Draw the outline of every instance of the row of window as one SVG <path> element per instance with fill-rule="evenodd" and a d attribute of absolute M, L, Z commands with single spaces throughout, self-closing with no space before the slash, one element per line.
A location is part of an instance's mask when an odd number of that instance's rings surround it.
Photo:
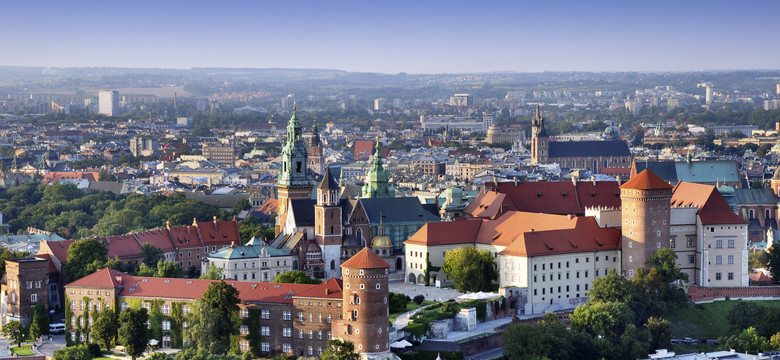
<path fill-rule="evenodd" d="M 547 274 L 541 274 L 541 281 L 544 282 L 548 280 L 552 281 L 556 280 L 554 273 L 550 273 L 548 278 Z M 584 278 L 589 278 L 589 270 L 583 270 Z M 575 271 L 575 278 L 579 279 L 582 271 Z M 558 271 L 557 276 L 557 280 L 562 280 L 562 273 Z M 565 274 L 565 279 L 570 279 L 570 273 L 568 270 Z M 600 273 L 597 268 L 595 271 L 595 277 L 599 277 Z M 536 283 L 538 279 L 538 275 L 534 275 L 533 282 Z M 606 275 L 610 269 L 605 267 L 603 274 Z"/>
<path fill-rule="evenodd" d="M 734 280 L 734 274 L 733 272 L 729 272 L 728 274 L 727 272 L 727 279 L 730 280 Z M 720 272 L 716 272 L 716 280 L 722 280 L 722 273 Z"/>
<path fill-rule="evenodd" d="M 549 291 L 548 293 L 547 288 L 542 287 L 541 290 L 541 294 L 544 295 L 549 293 L 550 294 L 554 294 L 555 287 L 549 287 Z M 570 285 L 566 285 L 565 287 L 565 291 L 561 291 L 564 289 L 562 286 L 557 286 L 557 291 L 558 293 L 569 292 L 570 290 Z M 534 288 L 534 296 L 537 296 L 539 293 L 539 289 Z M 584 284 L 584 290 L 586 291 L 590 288 L 588 283 Z M 580 291 L 581 286 L 582 285 L 578 284 L 575 287 L 576 291 Z M 580 297 L 578 293 L 575 297 Z"/>
<path fill-rule="evenodd" d="M 546 270 L 547 266 L 547 263 L 541 263 L 541 270 Z M 557 264 L 557 268 L 560 269 L 562 268 L 563 262 L 559 261 Z M 565 267 L 570 269 L 570 261 L 565 261 Z M 549 269 L 554 269 L 554 262 L 549 262 Z M 609 261 L 610 259 L 609 255 L 604 255 L 604 261 Z M 585 263 L 590 263 L 590 257 L 585 257 L 584 259 Z M 533 264 L 533 270 L 536 271 L 538 270 L 538 264 Z M 600 257 L 595 255 L 594 260 L 598 262 L 600 259 Z M 576 264 L 580 263 L 580 259 L 578 256 L 575 260 Z M 617 262 L 617 257 L 613 257 L 613 262 Z"/>
<path fill-rule="evenodd" d="M 365 284 L 363 284 L 361 283 L 359 287 L 361 290 L 364 289 L 365 289 Z M 381 287 L 379 283 L 378 282 L 375 286 L 376 289 L 380 289 Z M 350 289 L 350 283 L 346 283 L 345 287 L 347 288 L 345 289 Z"/>

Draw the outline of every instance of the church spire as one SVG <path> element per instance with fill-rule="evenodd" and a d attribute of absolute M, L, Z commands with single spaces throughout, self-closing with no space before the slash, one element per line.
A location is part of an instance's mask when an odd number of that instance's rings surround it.
<path fill-rule="evenodd" d="M 313 136 L 311 142 L 311 146 L 319 146 L 321 145 L 321 141 L 318 128 L 317 125 L 317 119 L 316 114 L 315 114 L 313 122 L 312 131 Z"/>
<path fill-rule="evenodd" d="M 292 116 L 288 122 L 284 145 L 281 152 L 282 162 L 277 183 L 278 185 L 295 186 L 311 186 L 311 182 L 307 170 L 307 163 L 308 155 L 306 146 L 302 138 L 302 131 L 300 123 L 297 116 L 297 110 L 294 106 Z"/>
<path fill-rule="evenodd" d="M 381 198 L 394 197 L 394 190 L 388 186 L 389 175 L 382 165 L 381 145 L 378 134 L 376 140 L 375 151 L 373 161 L 367 174 L 365 184 L 362 190 L 362 198 Z"/>
<path fill-rule="evenodd" d="M 537 136 L 547 136 L 546 129 L 544 125 L 544 119 L 541 113 L 539 103 L 536 106 L 536 111 L 532 120 L 533 133 Z"/>

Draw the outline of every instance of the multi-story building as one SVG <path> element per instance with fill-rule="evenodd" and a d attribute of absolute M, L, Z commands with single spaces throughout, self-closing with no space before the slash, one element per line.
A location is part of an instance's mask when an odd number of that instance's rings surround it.
<path fill-rule="evenodd" d="M 387 284 L 387 269 L 389 265 L 368 249 L 364 249 L 343 265 L 345 274 L 352 274 L 343 280 L 331 279 L 319 284 L 281 284 L 261 282 L 226 281 L 239 291 L 240 309 L 238 315 L 241 320 L 239 346 L 241 350 L 268 357 L 278 354 L 301 356 L 318 356 L 327 347 L 327 340 L 340 337 L 354 342 L 357 351 L 377 359 L 389 359 Z M 162 347 L 182 348 L 182 333 L 187 314 L 193 309 L 194 304 L 214 281 L 210 280 L 158 278 L 134 276 L 111 269 L 104 269 L 66 285 L 68 339 L 72 342 L 90 342 L 91 312 L 118 310 L 136 306 L 160 312 L 159 323 L 149 325 L 160 330 L 157 339 Z"/>
<path fill-rule="evenodd" d="M 259 281 L 268 282 L 273 281 L 276 275 L 292 270 L 294 257 L 288 252 L 274 248 L 268 246 L 260 240 L 254 239 L 244 246 L 231 244 L 232 245 L 211 253 L 201 262 L 202 266 L 201 273 L 206 273 L 211 265 L 222 270 L 222 278 L 240 281 Z"/>
<path fill-rule="evenodd" d="M 449 105 L 452 106 L 473 106 L 473 95 L 469 94 L 455 94 L 449 98 Z"/>
<path fill-rule="evenodd" d="M 223 144 L 205 144 L 202 149 L 203 156 L 212 161 L 229 166 L 234 166 L 240 157 L 241 150 L 240 146 L 233 144 Z"/>
<path fill-rule="evenodd" d="M 0 288 L 2 292 L 0 296 L 2 303 L 0 307 L 0 320 L 2 325 L 11 321 L 20 321 L 25 326 L 29 326 L 31 319 L 32 307 L 36 305 L 43 305 L 46 312 L 48 312 L 48 294 L 49 266 L 47 260 L 35 258 L 5 259 L 5 267 L 6 273 Z"/>
<path fill-rule="evenodd" d="M 98 113 L 103 115 L 112 116 L 119 116 L 119 95 L 118 91 L 108 90 L 100 91 L 98 95 L 99 103 Z"/>

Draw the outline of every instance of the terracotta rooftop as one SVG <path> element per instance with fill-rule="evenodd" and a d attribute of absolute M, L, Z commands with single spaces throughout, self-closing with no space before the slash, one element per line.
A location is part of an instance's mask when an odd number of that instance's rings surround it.
<path fill-rule="evenodd" d="M 485 184 L 485 189 L 493 189 L 494 191 L 483 190 L 464 211 L 469 214 L 485 218 L 497 218 L 504 212 L 513 210 L 529 212 L 565 215 L 569 214 L 584 215 L 586 207 L 604 206 L 609 207 L 620 207 L 619 186 L 616 181 L 581 181 L 575 182 L 563 181 L 556 182 L 501 182 L 497 184 L 490 182 Z M 505 197 L 498 195 L 503 193 Z"/>
<path fill-rule="evenodd" d="M 357 268 L 366 269 L 389 268 L 391 264 L 389 264 L 378 255 L 376 254 L 367 247 L 364 248 L 354 255 L 349 259 L 340 265 L 343 268 Z"/>
<path fill-rule="evenodd" d="M 656 174 L 648 170 L 644 170 L 619 187 L 622 189 L 651 190 L 672 189 L 672 186 Z"/>
<path fill-rule="evenodd" d="M 694 206 L 699 208 L 697 213 L 703 224 L 747 224 L 748 222 L 734 212 L 720 193 L 714 186 L 687 182 L 681 182 L 676 186 L 672 195 L 671 205 L 678 207 L 689 207 Z"/>
<path fill-rule="evenodd" d="M 485 220 L 474 218 L 465 219 L 448 222 L 431 222 L 424 225 L 407 240 L 403 243 L 409 244 L 433 246 L 440 245 L 468 243 L 474 243 L 481 225 Z"/>

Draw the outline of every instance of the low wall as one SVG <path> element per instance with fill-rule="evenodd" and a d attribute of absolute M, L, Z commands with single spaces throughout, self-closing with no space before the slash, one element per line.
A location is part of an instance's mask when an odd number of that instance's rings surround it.
<path fill-rule="evenodd" d="M 704 287 L 691 285 L 686 289 L 693 303 L 710 302 L 716 300 L 723 300 L 727 297 L 733 300 L 740 299 L 751 299 L 755 300 L 766 299 L 780 299 L 780 286 L 761 286 L 739 287 Z"/>
<path fill-rule="evenodd" d="M 459 343 L 465 357 L 470 357 L 474 355 L 494 349 L 501 348 L 503 344 L 502 337 L 501 338 L 502 333 L 495 333 L 482 337 Z"/>

